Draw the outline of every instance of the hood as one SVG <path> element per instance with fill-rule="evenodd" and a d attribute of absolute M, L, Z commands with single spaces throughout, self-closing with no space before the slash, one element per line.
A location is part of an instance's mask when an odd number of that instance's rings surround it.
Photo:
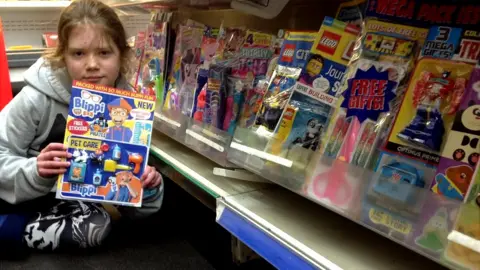
<path fill-rule="evenodd" d="M 48 65 L 42 56 L 37 62 L 30 67 L 24 74 L 24 80 L 27 85 L 57 101 L 64 104 L 69 104 L 71 95 L 72 80 L 69 75 L 66 69 L 67 68 L 53 69 Z M 120 89 L 131 90 L 131 88 L 123 76 L 118 79 L 115 87 Z"/>

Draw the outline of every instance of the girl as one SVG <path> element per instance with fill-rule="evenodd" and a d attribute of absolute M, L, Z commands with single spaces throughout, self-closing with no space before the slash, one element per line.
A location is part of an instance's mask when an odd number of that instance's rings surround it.
<path fill-rule="evenodd" d="M 51 197 L 58 174 L 63 174 L 69 167 L 69 162 L 61 162 L 62 158 L 70 157 L 63 144 L 72 80 L 78 80 L 123 89 L 131 89 L 126 81 L 129 71 L 130 49 L 127 44 L 125 31 L 116 13 L 102 2 L 94 0 L 80 0 L 74 2 L 61 13 L 58 28 L 58 45 L 55 51 L 42 57 L 24 74 L 26 86 L 0 113 L 0 242 L 4 245 L 6 241 L 19 245 L 25 244 L 32 248 L 54 250 L 58 248 L 71 246 L 88 247 L 99 245 L 109 232 L 112 212 L 117 212 L 129 217 L 144 217 L 159 210 L 163 199 L 163 185 L 161 175 L 152 167 L 148 167 L 141 178 L 144 187 L 150 195 L 144 199 L 142 208 L 115 208 L 110 206 L 108 212 L 100 205 L 89 203 L 70 201 L 59 201 Z"/>

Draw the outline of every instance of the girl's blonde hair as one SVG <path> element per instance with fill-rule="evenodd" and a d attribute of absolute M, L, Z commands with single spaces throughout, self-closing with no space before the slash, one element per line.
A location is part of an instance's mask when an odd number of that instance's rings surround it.
<path fill-rule="evenodd" d="M 128 77 L 130 72 L 131 50 L 128 44 L 125 30 L 119 18 L 113 9 L 109 7 L 100 1 L 96 0 L 78 0 L 72 2 L 69 6 L 62 11 L 59 21 L 57 30 L 58 38 L 57 47 L 52 51 L 47 52 L 44 57 L 53 68 L 60 68 L 64 67 L 64 54 L 68 47 L 68 41 L 71 33 L 75 26 L 89 24 L 102 26 L 106 37 L 112 41 L 118 48 L 120 53 L 121 61 L 120 73 L 124 76 Z"/>

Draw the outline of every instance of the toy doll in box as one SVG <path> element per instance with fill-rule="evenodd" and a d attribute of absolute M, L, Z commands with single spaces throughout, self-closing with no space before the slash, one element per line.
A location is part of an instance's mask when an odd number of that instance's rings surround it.
<path fill-rule="evenodd" d="M 446 100 L 450 100 L 450 105 L 446 108 L 446 113 L 450 115 L 456 112 L 466 87 L 466 78 L 452 78 L 449 70 L 444 70 L 439 77 L 428 71 L 423 71 L 413 90 L 413 106 L 417 108 L 415 117 L 406 128 L 401 131 L 397 136 L 412 143 L 425 146 L 435 151 L 439 151 L 442 144 L 443 135 L 445 131 L 441 108 L 442 102 Z"/>

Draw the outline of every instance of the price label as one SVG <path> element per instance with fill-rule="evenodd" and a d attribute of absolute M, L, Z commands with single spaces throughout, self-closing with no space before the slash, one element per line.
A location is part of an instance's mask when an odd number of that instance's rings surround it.
<path fill-rule="evenodd" d="M 197 133 L 189 129 L 187 129 L 186 132 L 186 134 L 207 145 L 215 149 L 220 152 L 224 152 L 224 147 Z"/>
<path fill-rule="evenodd" d="M 401 233 L 407 235 L 411 232 L 412 226 L 413 225 L 405 221 L 394 217 L 388 213 L 384 211 L 372 208 L 369 212 L 369 216 L 372 222 L 376 224 L 380 224 L 384 225 L 393 230 Z"/>
<path fill-rule="evenodd" d="M 181 127 L 181 124 L 167 117 L 162 114 L 156 114 L 157 117 L 161 120 L 169 124 L 175 128 L 175 129 Z"/>

